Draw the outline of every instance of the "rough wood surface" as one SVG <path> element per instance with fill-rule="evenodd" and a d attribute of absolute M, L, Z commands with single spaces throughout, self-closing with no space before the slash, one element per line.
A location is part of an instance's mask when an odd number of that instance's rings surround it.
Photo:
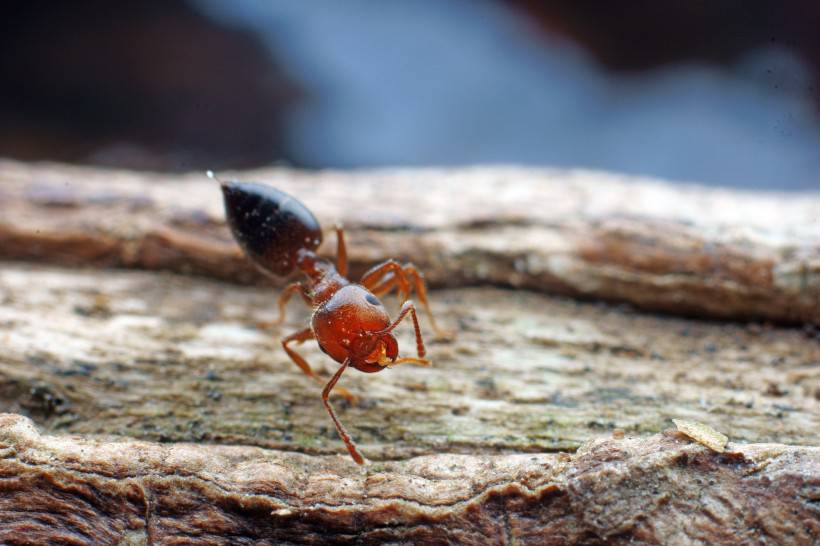
<path fill-rule="evenodd" d="M 24 535 L 31 544 L 274 544 L 383 543 L 444 544 L 775 544 L 812 545 L 820 533 L 817 503 L 820 484 L 820 448 L 797 448 L 774 444 L 730 444 L 722 455 L 672 433 L 643 439 L 608 439 L 591 442 L 573 456 L 558 454 L 484 456 L 435 455 L 361 468 L 351 462 L 255 448 L 40 436 L 30 421 L 17 415 L 0 415 L 0 541 L 11 544 Z"/>
<path fill-rule="evenodd" d="M 369 174 L 275 172 L 291 192 L 322 188 L 305 199 L 327 226 L 338 215 L 350 228 L 351 251 L 357 270 L 396 253 L 430 268 L 434 282 L 433 306 L 444 326 L 458 331 L 455 340 L 430 343 L 433 368 L 399 367 L 374 375 L 349 372 L 341 383 L 362 398 L 356 406 L 333 400 L 371 464 L 359 469 L 348 459 L 319 400 L 319 390 L 285 357 L 277 338 L 301 326 L 308 312 L 294 302 L 287 326 L 264 327 L 276 314 L 272 287 L 223 282 L 259 280 L 228 241 L 213 187 L 196 179 L 165 179 L 153 187 L 143 175 L 5 162 L 0 167 L 0 254 L 17 262 L 0 262 L 0 410 L 21 415 L 0 416 L 0 543 L 142 544 L 147 543 L 425 543 L 592 544 L 607 543 L 812 544 L 818 541 L 820 469 L 820 341 L 815 330 L 754 323 L 725 323 L 652 315 L 622 307 L 583 303 L 544 294 L 553 291 L 627 300 L 679 313 L 814 321 L 816 226 L 809 222 L 817 197 L 762 196 L 603 181 L 633 196 L 622 202 L 597 201 L 587 173 L 565 185 L 542 171 L 531 184 L 521 170 L 423 171 L 417 195 L 412 190 L 412 172 Z M 652 233 L 645 228 L 660 218 L 639 215 L 641 194 L 663 204 L 665 198 L 704 207 L 704 218 L 668 222 Z M 721 455 L 668 430 L 674 417 L 704 422 L 730 437 L 726 452 Z M 446 204 L 423 193 L 439 179 L 497 186 L 499 199 L 484 203 L 468 188 L 463 202 Z M 604 253 L 606 264 L 589 259 L 579 241 L 598 241 L 611 221 L 642 226 L 642 243 L 636 231 L 623 231 L 624 241 Z M 800 289 L 794 293 L 749 271 L 763 248 L 773 272 L 797 266 Z M 567 189 L 562 213 L 537 219 L 523 201 Z M 667 292 L 637 302 L 611 291 L 630 270 L 630 291 L 664 285 Z M 428 205 L 412 211 L 364 198 L 367 190 L 381 195 L 398 186 L 401 199 Z M 680 228 L 724 246 L 718 255 L 678 240 Z M 521 258 L 573 266 L 535 274 L 514 260 Z M 326 376 L 334 367 L 311 343 L 300 349 Z M 559 269 L 589 290 L 550 282 Z M 707 203 L 735 199 L 749 217 Z M 662 244 L 665 250 L 639 263 L 640 253 Z M 518 286 L 518 290 L 470 286 L 479 283 Z M 413 345 L 407 330 L 399 337 L 403 349 Z M 721 259 L 705 266 L 700 251 Z M 193 278 L 157 269 L 198 272 Z M 110 265 L 154 270 L 105 269 Z M 521 187 L 501 184 L 520 178 Z"/>
<path fill-rule="evenodd" d="M 670 426 L 672 417 L 700 420 L 728 434 L 734 440 L 812 445 L 820 443 L 820 344 L 808 331 L 743 325 L 725 325 L 651 316 L 592 304 L 582 304 L 522 291 L 472 288 L 434 292 L 434 307 L 446 327 L 459 330 L 454 342 L 430 342 L 431 369 L 404 365 L 375 375 L 351 371 L 340 382 L 363 398 L 355 408 L 336 401 L 367 457 L 377 461 L 442 451 L 476 453 L 573 449 L 597 434 L 621 428 L 632 434 L 654 433 Z M 0 269 L 0 342 L 4 348 L 0 362 L 0 398 L 7 411 L 30 413 L 47 429 L 79 433 L 121 434 L 164 441 L 198 441 L 247 444 L 312 453 L 344 452 L 319 400 L 319 387 L 305 378 L 283 352 L 277 340 L 306 323 L 306 310 L 294 303 L 289 325 L 267 331 L 257 325 L 275 318 L 274 291 L 166 274 L 118 271 L 80 271 L 7 264 Z M 299 349 L 327 377 L 336 366 L 311 342 Z M 413 347 L 410 325 L 399 331 L 403 350 Z"/>
<path fill-rule="evenodd" d="M 586 171 L 503 168 L 305 173 L 279 168 L 241 176 L 271 183 L 303 200 L 327 228 L 339 220 L 348 227 L 354 273 L 387 255 L 417 262 L 434 286 L 493 284 L 573 296 L 627 302 L 646 309 L 701 316 L 820 323 L 820 193 L 769 194 L 677 186 Z M 253 280 L 254 273 L 236 250 L 223 225 L 220 195 L 214 183 L 199 173 L 175 177 L 50 165 L 30 165 L 6 161 L 0 162 L 0 257 L 76 265 L 111 265 L 201 273 L 228 280 Z"/>

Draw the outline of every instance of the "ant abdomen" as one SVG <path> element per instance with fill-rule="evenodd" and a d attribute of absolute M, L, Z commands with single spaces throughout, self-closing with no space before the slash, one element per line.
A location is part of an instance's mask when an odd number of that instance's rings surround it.
<path fill-rule="evenodd" d="M 300 202 L 284 192 L 262 184 L 233 181 L 221 183 L 224 199 L 227 220 L 234 237 L 249 257 L 265 270 L 280 276 L 285 276 L 292 272 L 296 266 L 298 252 L 302 249 L 316 250 L 322 241 L 322 235 L 319 223 L 310 211 Z"/>

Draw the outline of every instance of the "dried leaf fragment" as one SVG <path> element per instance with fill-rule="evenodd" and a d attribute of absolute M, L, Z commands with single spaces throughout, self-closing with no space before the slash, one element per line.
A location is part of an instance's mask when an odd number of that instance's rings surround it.
<path fill-rule="evenodd" d="M 673 422 L 676 426 L 678 431 L 682 433 L 701 444 L 717 452 L 722 453 L 728 441 L 728 437 L 705 424 L 696 421 L 681 419 L 673 419 Z"/>

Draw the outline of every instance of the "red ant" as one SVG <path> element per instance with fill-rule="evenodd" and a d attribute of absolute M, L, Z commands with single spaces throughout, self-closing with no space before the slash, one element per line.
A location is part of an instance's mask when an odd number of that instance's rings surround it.
<path fill-rule="evenodd" d="M 316 338 L 321 351 L 342 364 L 322 390 L 322 401 L 355 463 L 364 464 L 364 459 L 329 403 L 329 395 L 346 369 L 352 367 L 369 374 L 403 363 L 429 365 L 414 303 L 407 298 L 415 291 L 437 335 L 446 336 L 437 326 L 429 305 L 423 276 L 414 265 L 388 260 L 369 269 L 357 285 L 347 279 L 348 267 L 343 228 L 336 226 L 337 246 L 336 265 L 314 253 L 322 241 L 322 231 L 316 218 L 301 202 L 281 191 L 262 184 L 219 181 L 223 193 L 227 220 L 233 235 L 244 251 L 263 272 L 283 277 L 298 269 L 307 276 L 304 281 L 289 284 L 278 298 L 279 324 L 284 320 L 285 308 L 292 295 L 298 294 L 313 310 L 309 326 L 282 339 L 284 351 L 306 375 L 323 384 L 305 359 L 288 345 Z M 412 318 L 416 342 L 417 357 L 398 357 L 398 343 L 392 332 L 409 313 Z M 402 308 L 393 322 L 378 297 L 386 295 L 395 288 L 398 292 Z M 352 394 L 340 387 L 336 392 L 350 401 L 356 400 Z"/>

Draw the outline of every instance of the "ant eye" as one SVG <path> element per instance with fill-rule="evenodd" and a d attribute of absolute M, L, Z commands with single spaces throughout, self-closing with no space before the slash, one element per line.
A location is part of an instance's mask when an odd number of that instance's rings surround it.
<path fill-rule="evenodd" d="M 381 305 L 379 301 L 375 296 L 371 294 L 366 294 L 365 298 L 369 303 L 375 306 L 377 306 Z"/>

